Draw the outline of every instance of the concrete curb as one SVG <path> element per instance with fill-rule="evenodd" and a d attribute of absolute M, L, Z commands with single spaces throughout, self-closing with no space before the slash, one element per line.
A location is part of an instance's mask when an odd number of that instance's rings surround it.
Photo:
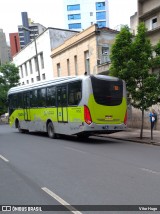
<path fill-rule="evenodd" d="M 134 138 L 130 139 L 126 139 L 122 137 L 123 138 L 119 137 L 115 137 L 100 135 L 94 135 L 96 136 L 105 138 L 109 138 L 118 140 L 131 141 L 129 142 L 141 143 L 145 144 L 152 145 L 160 146 L 160 142 L 157 142 L 153 140 L 154 141 L 148 141 L 138 140 Z"/>

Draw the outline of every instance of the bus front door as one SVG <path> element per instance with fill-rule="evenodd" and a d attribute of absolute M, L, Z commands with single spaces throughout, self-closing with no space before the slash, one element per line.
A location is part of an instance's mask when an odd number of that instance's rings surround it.
<path fill-rule="evenodd" d="M 24 120 L 26 121 L 30 121 L 31 120 L 30 111 L 30 94 L 31 93 L 27 92 L 23 94 L 24 108 Z"/>
<path fill-rule="evenodd" d="M 65 86 L 58 86 L 57 89 L 57 106 L 58 104 L 57 109 L 57 118 L 58 122 L 68 122 L 68 118 L 67 103 L 67 87 Z"/>

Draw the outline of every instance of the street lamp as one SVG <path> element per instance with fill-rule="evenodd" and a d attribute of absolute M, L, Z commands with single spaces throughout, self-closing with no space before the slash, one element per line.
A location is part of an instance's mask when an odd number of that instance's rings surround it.
<path fill-rule="evenodd" d="M 41 79 L 40 74 L 39 64 L 38 59 L 37 47 L 36 40 L 35 31 L 34 30 L 30 30 L 30 29 L 23 26 L 22 27 L 23 30 L 28 31 L 34 33 L 34 41 L 35 45 L 36 59 L 37 66 L 38 76 L 38 81 L 42 80 Z"/>

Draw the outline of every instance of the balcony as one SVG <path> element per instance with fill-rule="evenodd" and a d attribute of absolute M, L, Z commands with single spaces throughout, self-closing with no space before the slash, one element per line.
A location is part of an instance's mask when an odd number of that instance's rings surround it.
<path fill-rule="evenodd" d="M 160 6 L 159 6 L 155 8 L 151 10 L 150 10 L 147 12 L 139 16 L 139 20 L 141 21 L 145 20 L 153 15 L 157 15 L 155 14 L 160 12 Z"/>

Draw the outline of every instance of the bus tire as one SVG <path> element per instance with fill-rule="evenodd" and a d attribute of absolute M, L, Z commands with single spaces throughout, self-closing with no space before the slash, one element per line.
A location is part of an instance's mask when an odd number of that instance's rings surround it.
<path fill-rule="evenodd" d="M 50 121 L 47 126 L 47 131 L 49 138 L 54 139 L 56 138 L 56 135 L 54 131 L 54 127 L 52 122 Z"/>
<path fill-rule="evenodd" d="M 19 120 L 18 122 L 18 126 L 17 124 L 18 130 L 20 133 L 24 133 L 26 131 L 23 129 L 21 129 Z"/>

